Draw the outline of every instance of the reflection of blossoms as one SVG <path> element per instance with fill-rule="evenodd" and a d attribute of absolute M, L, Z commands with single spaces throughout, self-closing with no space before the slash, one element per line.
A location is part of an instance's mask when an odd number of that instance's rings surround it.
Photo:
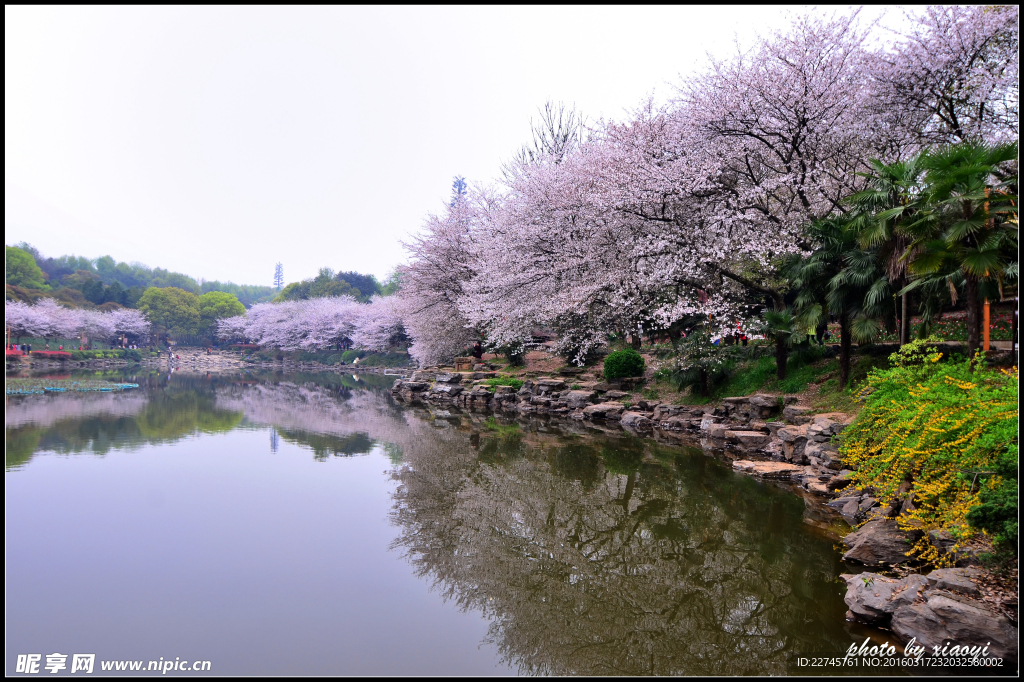
<path fill-rule="evenodd" d="M 242 413 L 250 423 L 315 434 L 345 437 L 362 434 L 376 442 L 393 444 L 403 450 L 415 446 L 428 426 L 417 420 L 409 420 L 404 412 L 383 395 L 369 390 L 332 389 L 314 384 L 300 384 L 287 382 L 269 383 L 231 384 L 217 387 L 215 404 L 219 409 Z"/>
<path fill-rule="evenodd" d="M 617 440 L 596 445 L 528 434 L 526 440 L 474 451 L 460 434 L 446 428 L 410 452 L 397 470 L 394 518 L 402 533 L 396 542 L 420 576 L 431 579 L 446 599 L 454 599 L 464 608 L 480 609 L 492 622 L 489 635 L 507 661 L 526 673 L 568 675 L 625 674 L 784 674 L 790 671 L 790 651 L 838 650 L 848 644 L 842 616 L 846 606 L 830 582 L 838 571 L 830 543 L 807 534 L 802 503 L 781 491 L 765 490 L 708 463 L 702 454 L 676 453 L 674 465 L 643 463 L 652 451 L 641 441 Z"/>
<path fill-rule="evenodd" d="M 5 426 L 9 429 L 29 425 L 40 428 L 48 428 L 59 422 L 69 420 L 83 420 L 98 417 L 129 417 L 136 416 L 144 409 L 148 402 L 146 395 L 139 390 L 112 393 L 68 394 L 48 394 L 24 396 L 8 402 L 5 414 Z"/>

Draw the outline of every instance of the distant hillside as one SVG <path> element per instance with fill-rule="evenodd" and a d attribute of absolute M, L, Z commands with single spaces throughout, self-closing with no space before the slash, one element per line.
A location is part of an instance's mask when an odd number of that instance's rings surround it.
<path fill-rule="evenodd" d="M 173 272 L 160 268 L 151 268 L 140 263 L 116 262 L 110 255 L 92 259 L 71 255 L 55 257 L 45 257 L 34 247 L 24 242 L 13 247 L 29 254 L 43 274 L 40 281 L 27 272 L 30 266 L 24 272 L 19 270 L 12 272 L 10 265 L 6 274 L 6 284 L 23 289 L 56 291 L 67 288 L 81 292 L 85 299 L 94 299 L 91 290 L 103 285 L 107 287 L 117 284 L 116 289 L 124 290 L 130 301 L 132 295 L 126 292 L 136 293 L 135 300 L 146 287 L 177 287 L 196 294 L 218 291 L 233 294 L 247 307 L 257 303 L 270 301 L 279 293 L 273 286 L 241 285 L 228 282 L 197 280 L 185 274 Z M 69 290 L 65 296 L 57 297 L 71 303 L 77 297 Z"/>

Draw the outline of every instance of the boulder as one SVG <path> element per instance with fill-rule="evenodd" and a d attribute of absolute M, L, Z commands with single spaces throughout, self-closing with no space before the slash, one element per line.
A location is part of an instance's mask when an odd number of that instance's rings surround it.
<path fill-rule="evenodd" d="M 906 554 L 913 546 L 909 535 L 898 528 L 895 520 L 886 519 L 875 519 L 868 522 L 858 530 L 847 535 L 842 541 L 850 548 L 844 555 L 842 559 L 872 566 L 901 564 L 908 561 Z"/>
<path fill-rule="evenodd" d="M 679 416 L 669 418 L 660 422 L 661 428 L 676 431 L 682 431 L 691 428 L 692 421 Z"/>
<path fill-rule="evenodd" d="M 933 571 L 926 576 L 929 587 L 935 589 L 959 593 L 974 597 L 980 596 L 980 592 L 974 581 L 981 575 L 979 570 L 968 568 L 941 568 Z"/>
<path fill-rule="evenodd" d="M 936 590 L 925 593 L 926 601 L 922 603 L 902 605 L 893 612 L 891 623 L 892 631 L 904 641 L 914 640 L 917 645 L 924 646 L 930 654 L 934 647 L 952 646 L 969 647 L 987 647 L 987 652 L 979 657 L 986 658 L 1003 658 L 1009 669 L 1013 670 L 1018 658 L 1017 630 L 1007 618 L 988 609 L 984 604 L 950 592 Z"/>
<path fill-rule="evenodd" d="M 706 437 L 721 440 L 725 440 L 730 429 L 726 426 L 718 424 L 715 424 L 706 429 L 705 432 Z"/>
<path fill-rule="evenodd" d="M 852 476 L 852 471 L 848 470 L 842 470 L 839 474 L 832 477 L 827 483 L 829 490 L 833 491 L 847 487 L 849 484 L 851 474 Z"/>
<path fill-rule="evenodd" d="M 807 443 L 806 430 L 807 426 L 790 426 L 781 428 L 777 431 L 777 435 L 782 442 L 783 454 L 787 460 L 802 462 L 804 458 L 804 451 Z"/>
<path fill-rule="evenodd" d="M 558 379 L 540 379 L 535 383 L 541 393 L 549 393 L 557 391 L 561 391 L 565 389 L 566 385 L 565 381 Z"/>
<path fill-rule="evenodd" d="M 811 418 L 805 415 L 813 410 L 809 407 L 798 407 L 794 405 L 787 405 L 783 410 L 783 418 L 793 424 L 800 425 L 808 423 Z"/>
<path fill-rule="evenodd" d="M 783 403 L 785 406 L 794 405 L 799 402 L 799 397 L 795 395 L 789 395 L 783 397 Z"/>
<path fill-rule="evenodd" d="M 897 579 L 867 572 L 856 575 L 845 574 L 841 576 L 847 583 L 847 591 L 844 598 L 851 612 L 862 622 L 875 625 L 887 626 L 897 608 L 906 605 L 912 604 L 927 586 L 927 581 L 923 576 L 915 574 L 902 579 Z"/>
<path fill-rule="evenodd" d="M 450 397 L 454 397 L 460 394 L 464 389 L 460 386 L 455 384 L 445 383 L 436 383 L 430 390 L 430 394 L 435 395 L 444 395 Z"/>
<path fill-rule="evenodd" d="M 606 402 L 588 406 L 583 409 L 583 413 L 585 417 L 592 420 L 613 419 L 617 420 L 624 410 L 624 406 L 620 403 L 614 402 Z"/>
<path fill-rule="evenodd" d="M 617 390 L 610 390 L 605 393 L 604 398 L 607 400 L 621 400 L 619 399 L 630 397 L 630 394 L 623 391 Z"/>
<path fill-rule="evenodd" d="M 749 397 L 748 401 L 751 418 L 765 419 L 778 413 L 780 408 L 779 401 L 777 397 L 769 395 L 758 394 Z"/>
<path fill-rule="evenodd" d="M 441 374 L 437 374 L 434 378 L 435 382 L 445 384 L 461 384 L 463 377 L 460 373 L 443 373 Z"/>
<path fill-rule="evenodd" d="M 627 411 L 622 413 L 620 423 L 624 427 L 628 427 L 636 429 L 645 429 L 653 427 L 652 421 L 643 414 L 638 412 Z"/>
<path fill-rule="evenodd" d="M 422 392 L 428 390 L 429 384 L 424 381 L 407 381 L 402 383 L 402 390 L 406 390 L 412 392 Z"/>
<path fill-rule="evenodd" d="M 598 395 L 596 391 L 578 390 L 573 390 L 565 394 L 562 398 L 570 409 L 579 409 L 587 406 L 595 401 Z"/>
<path fill-rule="evenodd" d="M 725 437 L 727 441 L 740 445 L 744 450 L 757 450 L 765 446 L 768 442 L 769 436 L 763 432 L 759 431 L 743 431 L 725 430 Z"/>
<path fill-rule="evenodd" d="M 809 459 L 816 458 L 821 462 L 824 467 L 838 471 L 843 467 L 838 452 L 838 448 L 830 443 L 824 442 L 812 442 L 808 441 L 803 450 L 803 456 Z"/>
<path fill-rule="evenodd" d="M 802 472 L 804 468 L 794 465 L 781 462 L 738 460 L 733 462 L 733 468 L 739 471 L 761 477 L 768 478 L 788 479 L 794 474 Z"/>
<path fill-rule="evenodd" d="M 666 405 L 659 405 L 655 408 L 653 417 L 655 421 L 663 421 L 669 418 L 678 416 L 689 413 L 689 409 L 684 406 L 672 405 Z"/>

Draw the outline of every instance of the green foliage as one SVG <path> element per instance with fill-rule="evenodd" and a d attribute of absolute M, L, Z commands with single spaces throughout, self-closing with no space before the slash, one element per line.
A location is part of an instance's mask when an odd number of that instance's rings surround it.
<path fill-rule="evenodd" d="M 75 361 L 80 361 L 98 359 L 117 359 L 126 360 L 132 362 L 139 362 L 142 358 L 142 352 L 136 349 L 126 349 L 115 348 L 103 350 L 71 350 L 71 359 Z"/>
<path fill-rule="evenodd" d="M 510 386 L 517 390 L 518 390 L 523 386 L 524 381 L 515 377 L 504 375 L 490 378 L 483 382 L 484 385 L 491 388 L 493 393 L 493 388 L 497 386 Z"/>
<path fill-rule="evenodd" d="M 230 282 L 222 282 L 216 281 L 202 281 L 201 286 L 202 293 L 217 292 L 222 292 L 234 295 L 244 306 L 249 307 L 257 303 L 270 301 L 279 293 L 274 287 L 259 285 L 241 285 Z"/>
<path fill-rule="evenodd" d="M 350 296 L 362 302 L 366 302 L 374 295 L 380 293 L 381 288 L 374 275 L 364 275 L 354 272 L 344 272 L 335 274 L 333 270 L 322 267 L 315 278 L 292 283 L 286 286 L 273 301 L 305 300 L 312 298 Z"/>
<path fill-rule="evenodd" d="M 149 286 L 138 301 L 138 309 L 144 313 L 151 323 L 172 333 L 183 334 L 194 334 L 198 332 L 201 317 L 199 299 L 196 294 L 174 287 L 158 288 Z"/>
<path fill-rule="evenodd" d="M 704 330 L 698 330 L 686 337 L 679 345 L 679 353 L 673 366 L 669 371 L 669 378 L 678 390 L 682 391 L 689 387 L 695 389 L 693 392 L 705 397 L 712 395 L 729 377 L 734 366 L 733 355 L 733 347 L 725 347 L 713 344 L 709 333 Z"/>
<path fill-rule="evenodd" d="M 884 507 L 900 500 L 900 485 L 909 484 L 915 510 L 900 518 L 901 527 L 924 531 L 945 530 L 962 543 L 970 539 L 979 527 L 990 526 L 1003 543 L 1017 530 L 1006 525 L 1010 510 L 1007 486 L 1017 487 L 1005 473 L 1017 467 L 1018 371 L 998 371 L 962 358 L 940 363 L 943 356 L 928 347 L 936 340 L 914 341 L 890 357 L 892 368 L 872 371 L 859 395 L 866 403 L 855 422 L 844 432 L 840 452 L 845 463 L 855 470 L 850 483 L 858 488 L 872 486 Z M 925 536 L 912 550 L 926 562 L 942 560 Z M 973 510 L 987 504 L 982 510 L 971 516 Z M 980 526 L 970 525 L 973 517 Z"/>
<path fill-rule="evenodd" d="M 994 546 L 999 550 L 1015 554 L 1018 543 L 1018 524 L 1019 470 L 1018 443 L 1010 444 L 1006 453 L 999 457 L 993 467 L 993 473 L 1002 479 L 993 485 L 982 488 L 979 498 L 979 504 L 966 515 L 967 522 L 973 527 L 984 531 L 992 536 Z"/>
<path fill-rule="evenodd" d="M 645 365 L 643 358 L 637 351 L 630 349 L 625 349 L 610 353 L 605 359 L 604 364 L 604 377 L 609 380 L 626 377 L 643 376 Z"/>
<path fill-rule="evenodd" d="M 50 288 L 46 282 L 44 274 L 31 254 L 20 248 L 6 246 L 6 284 L 31 289 L 46 290 Z"/>
<path fill-rule="evenodd" d="M 659 398 L 659 394 L 657 390 L 651 388 L 647 388 L 642 391 L 642 395 L 644 399 L 651 400 L 655 400 Z"/>
<path fill-rule="evenodd" d="M 221 319 L 245 314 L 245 308 L 235 295 L 226 292 L 212 291 L 199 296 L 199 307 L 200 317 L 199 332 L 206 335 L 212 335 L 215 331 L 216 321 Z"/>

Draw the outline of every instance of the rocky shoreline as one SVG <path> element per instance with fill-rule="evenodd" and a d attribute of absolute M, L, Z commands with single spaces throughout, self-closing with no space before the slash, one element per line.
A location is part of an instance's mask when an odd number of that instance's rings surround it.
<path fill-rule="evenodd" d="M 703 449 L 731 461 L 734 470 L 761 478 L 788 481 L 843 518 L 852 527 L 864 524 L 842 539 L 847 548 L 843 560 L 887 571 L 911 563 L 906 554 L 917 538 L 898 528 L 896 518 L 914 508 L 908 497 L 883 509 L 873 490 L 850 489 L 847 479 L 852 472 L 843 468 L 834 439 L 853 419 L 842 413 L 816 414 L 796 396 L 756 395 L 726 399 L 717 407 L 662 404 L 652 400 L 633 400 L 631 382 L 580 381 L 570 377 L 548 377 L 526 380 L 520 388 L 488 385 L 487 380 L 497 376 L 493 371 L 455 372 L 445 368 L 426 368 L 396 380 L 390 392 L 399 402 L 483 410 L 515 416 L 543 415 L 593 423 L 669 440 L 698 440 Z M 1016 600 L 1011 607 L 1012 620 L 979 597 L 977 559 L 971 551 L 951 553 L 955 542 L 943 533 L 932 533 L 930 541 L 956 568 L 938 569 L 926 574 L 913 573 L 898 579 L 871 572 L 842 575 L 847 584 L 848 619 L 891 631 L 905 643 L 913 641 L 929 654 L 947 644 L 968 647 L 987 647 L 988 657 L 1002 658 L 1016 670 L 1017 656 Z"/>

